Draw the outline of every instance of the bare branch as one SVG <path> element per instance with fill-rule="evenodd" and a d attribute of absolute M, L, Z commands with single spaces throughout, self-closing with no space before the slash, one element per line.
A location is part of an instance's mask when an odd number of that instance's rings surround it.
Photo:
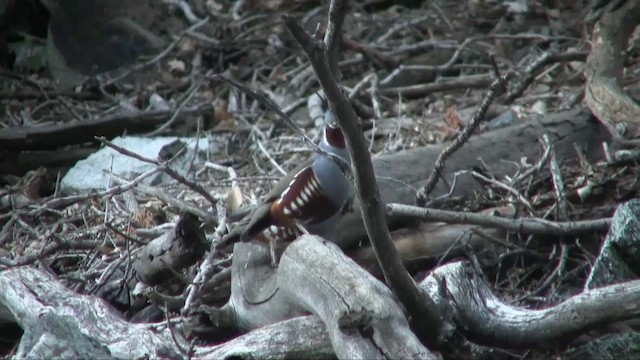
<path fill-rule="evenodd" d="M 324 40 L 327 50 L 327 56 L 329 60 L 330 67 L 335 77 L 339 79 L 339 72 L 337 55 L 342 41 L 342 29 L 346 13 L 346 1 L 331 1 Z"/>
<path fill-rule="evenodd" d="M 386 219 L 367 146 L 355 113 L 348 99 L 337 84 L 329 65 L 325 46 L 308 35 L 296 20 L 285 15 L 283 21 L 294 37 L 305 51 L 314 69 L 327 98 L 332 112 L 334 113 L 345 136 L 348 149 L 351 155 L 358 197 L 362 208 L 364 224 L 371 243 L 384 275 L 386 281 L 409 311 L 418 335 L 431 350 L 437 348 L 440 325 L 439 315 L 435 311 L 432 301 L 422 293 L 406 270 L 398 253 L 391 241 Z"/>
<path fill-rule="evenodd" d="M 444 167 L 446 161 L 453 153 L 461 148 L 464 143 L 468 140 L 480 123 L 485 117 L 486 113 L 494 98 L 505 90 L 507 82 L 513 78 L 514 73 L 509 73 L 496 79 L 491 85 L 483 101 L 478 108 L 472 120 L 458 135 L 447 148 L 444 149 L 438 158 L 432 170 L 432 173 L 423 187 L 418 192 L 416 196 L 416 202 L 418 206 L 425 206 L 428 199 L 428 195 L 433 191 Z"/>
<path fill-rule="evenodd" d="M 404 216 L 425 221 L 440 221 L 450 223 L 473 224 L 501 228 L 515 232 L 521 233 L 559 236 L 598 232 L 606 232 L 609 228 L 611 224 L 611 218 L 606 218 L 593 220 L 556 222 L 535 218 L 506 219 L 502 217 L 482 215 L 471 213 L 432 209 L 400 204 L 387 204 L 388 213 L 393 216 Z"/>

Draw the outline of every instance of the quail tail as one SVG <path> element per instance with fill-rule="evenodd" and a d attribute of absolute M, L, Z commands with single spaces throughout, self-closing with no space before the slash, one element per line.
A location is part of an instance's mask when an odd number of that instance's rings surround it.
<path fill-rule="evenodd" d="M 271 213 L 271 203 L 265 203 L 260 205 L 254 210 L 252 214 L 251 219 L 240 236 L 240 241 L 249 241 L 254 238 L 264 230 L 270 226 L 272 222 Z"/>
<path fill-rule="evenodd" d="M 270 204 L 261 204 L 252 212 L 250 217 L 242 220 L 231 229 L 229 233 L 224 236 L 218 244 L 218 248 L 223 248 L 238 242 L 244 242 L 252 240 L 254 238 L 269 226 L 271 220 L 270 215 Z"/>

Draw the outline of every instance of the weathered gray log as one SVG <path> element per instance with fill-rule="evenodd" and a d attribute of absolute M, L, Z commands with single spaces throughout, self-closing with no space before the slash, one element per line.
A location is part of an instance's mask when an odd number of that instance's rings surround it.
<path fill-rule="evenodd" d="M 109 277 L 105 277 L 107 283 L 102 283 L 89 292 L 113 303 L 133 308 L 137 308 L 144 304 L 145 299 L 132 294 L 131 289 L 135 289 L 139 281 L 147 285 L 152 286 L 163 284 L 168 285 L 176 285 L 180 283 L 174 280 L 179 279 L 182 270 L 194 264 L 202 257 L 209 246 L 206 242 L 204 230 L 200 221 L 194 214 L 184 213 L 173 228 L 142 247 L 133 251 L 132 262 L 131 260 L 134 276 L 129 276 L 127 262 L 121 262 L 113 271 Z M 126 287 L 122 286 L 123 281 L 127 283 Z"/>
<path fill-rule="evenodd" d="M 305 314 L 304 309 L 288 301 L 278 287 L 276 279 L 278 275 L 277 268 L 272 266 L 269 248 L 261 244 L 251 243 L 238 243 L 234 245 L 231 281 L 231 295 L 226 305 L 219 309 L 210 308 L 206 311 L 214 324 L 233 327 L 244 330 L 250 330 Z"/>
<path fill-rule="evenodd" d="M 186 213 L 180 217 L 174 228 L 146 245 L 137 252 L 133 262 L 133 267 L 138 278 L 149 285 L 154 285 L 174 279 L 175 275 L 182 269 L 196 263 L 204 254 L 208 247 L 201 221 L 192 214 Z"/>
<path fill-rule="evenodd" d="M 408 322 L 391 290 L 365 271 L 349 258 L 334 244 L 316 236 L 305 235 L 293 242 L 284 253 L 278 269 L 278 286 L 288 299 L 299 304 L 321 318 L 327 327 L 336 355 L 342 359 L 406 358 L 435 359 L 439 358 L 424 347 L 410 329 Z"/>
<path fill-rule="evenodd" d="M 420 264 L 433 263 L 443 257 L 444 260 L 461 256 L 465 254 L 465 249 L 473 249 L 474 254 L 478 256 L 487 252 L 495 253 L 498 248 L 495 243 L 488 240 L 487 236 L 481 236 L 475 232 L 476 226 L 456 224 L 452 225 L 442 224 L 432 224 L 423 223 L 416 229 L 400 229 L 392 232 L 393 241 L 406 267 L 414 269 Z M 375 254 L 370 246 L 364 246 L 347 253 L 351 258 L 370 273 L 379 278 L 383 277 Z M 498 237 L 502 232 L 496 229 L 488 229 L 484 232 L 489 236 Z M 500 254 L 495 254 L 491 257 L 495 258 Z"/>
<path fill-rule="evenodd" d="M 53 276 L 32 267 L 18 267 L 0 271 L 0 323 L 15 322 L 24 330 L 15 358 L 114 358 L 121 359 L 144 358 L 181 358 L 180 354 L 165 324 L 136 324 L 127 322 L 104 300 L 94 296 L 80 295 L 66 288 Z M 297 318 L 262 328 L 248 333 L 222 344 L 214 346 L 195 346 L 193 350 L 197 356 L 211 359 L 226 358 L 252 359 L 333 358 L 334 354 L 324 324 L 316 317 Z M 180 325 L 175 325 L 174 333 L 182 348 L 186 349 L 190 346 L 180 335 Z"/>
<path fill-rule="evenodd" d="M 51 275 L 31 267 L 18 267 L 0 272 L 0 305 L 3 322 L 10 316 L 25 330 L 16 357 L 40 358 L 65 357 L 104 358 L 177 357 L 179 352 L 164 325 L 132 324 L 125 321 L 103 300 L 96 297 L 79 295 L 67 289 Z M 506 305 L 492 295 L 488 286 L 465 263 L 459 262 L 440 267 L 420 284 L 437 303 L 443 314 L 472 340 L 502 347 L 547 347 L 566 342 L 595 325 L 640 316 L 640 280 L 599 288 L 576 296 L 555 307 L 539 310 L 527 310 Z M 321 313 L 325 312 L 332 319 L 333 336 L 340 336 L 340 341 L 353 340 L 343 338 L 345 333 L 352 337 L 368 334 L 371 341 L 379 341 L 378 324 L 370 322 L 384 314 L 390 315 L 381 326 L 401 325 L 389 331 L 402 331 L 407 326 L 392 319 L 401 311 L 394 306 L 389 290 L 380 283 L 362 282 L 363 274 L 349 272 L 348 261 L 335 246 L 317 241 L 306 241 L 285 254 L 279 275 L 287 292 L 302 290 L 295 295 Z M 255 357 L 281 359 L 295 357 L 325 358 L 330 356 L 328 334 L 323 330 L 325 325 L 310 316 L 282 322 L 253 331 L 224 344 L 211 347 L 194 347 L 195 354 L 209 358 L 236 356 L 243 358 Z M 354 288 L 343 287 L 346 283 L 330 276 L 345 271 L 355 281 Z M 316 298 L 305 296 L 302 289 L 312 289 L 316 284 L 324 287 Z M 332 293 L 335 299 L 348 301 L 333 309 L 324 301 L 331 298 Z M 327 260 L 336 271 L 331 272 L 317 266 Z M 179 335 L 179 326 L 176 326 L 177 339 L 185 349 L 186 344 Z M 349 349 L 336 348 L 340 357 Z M 398 340 L 393 333 L 386 341 Z M 348 303 L 356 298 L 363 303 Z M 343 298 L 339 296 L 340 291 L 347 291 Z M 371 316 L 366 316 L 368 310 L 374 310 Z M 306 337 L 299 336 L 305 328 Z M 298 265 L 305 266 L 302 273 Z M 373 324 L 367 329 L 366 322 Z"/>
<path fill-rule="evenodd" d="M 330 359 L 335 359 L 335 354 L 332 348 L 328 333 L 322 321 L 317 316 L 306 316 L 295 318 L 257 329 L 216 347 L 200 348 L 195 348 L 195 356 L 210 359 Z"/>
<path fill-rule="evenodd" d="M 17 267 L 0 272 L 0 302 L 12 315 L 24 332 L 15 358 L 137 358 L 148 357 L 155 358 L 165 354 L 178 354 L 168 331 L 152 331 L 148 325 L 128 323 L 105 301 L 97 297 L 80 295 L 69 290 L 51 275 L 31 267 Z"/>
<path fill-rule="evenodd" d="M 480 159 L 491 166 L 490 171 L 498 178 L 516 173 L 515 163 L 519 163 L 523 156 L 536 160 L 540 155 L 540 148 L 538 140 L 544 134 L 549 134 L 555 146 L 559 158 L 574 158 L 573 142 L 584 146 L 589 159 L 601 158 L 600 143 L 611 139 L 605 127 L 583 108 L 573 110 L 552 115 L 542 120 L 526 119 L 520 124 L 482 134 L 475 136 L 448 160 L 443 176 L 450 185 L 456 171 L 482 165 Z M 375 157 L 373 161 L 375 172 L 383 202 L 414 204 L 416 191 L 428 177 L 434 163 L 444 146 L 449 144 L 422 147 L 393 154 Z M 359 209 L 359 204 L 355 204 L 355 213 L 347 215 L 339 227 L 336 241 L 343 249 L 366 238 Z M 457 187 L 452 194 L 456 196 L 469 196 L 481 186 L 469 176 L 458 177 Z M 439 181 L 432 195 L 437 196 L 448 192 L 449 188 Z M 389 224 L 394 229 L 400 221 L 392 218 Z"/>
<path fill-rule="evenodd" d="M 562 303 L 548 308 L 532 310 L 510 306 L 504 303 L 493 294 L 488 284 L 466 262 L 456 262 L 437 268 L 420 285 L 432 298 L 440 308 L 447 321 L 463 332 L 468 339 L 482 345 L 506 348 L 535 348 L 550 349 L 568 343 L 579 335 L 600 324 L 608 323 L 640 316 L 640 280 L 605 287 L 584 292 L 568 299 Z"/>

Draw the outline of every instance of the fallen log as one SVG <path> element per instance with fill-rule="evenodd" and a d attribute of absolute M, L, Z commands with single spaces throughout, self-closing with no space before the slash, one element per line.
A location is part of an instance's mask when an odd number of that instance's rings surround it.
<path fill-rule="evenodd" d="M 601 158 L 600 144 L 611 139 L 605 127 L 583 108 L 555 114 L 542 119 L 526 119 L 520 124 L 473 136 L 467 144 L 449 158 L 442 177 L 450 184 L 456 171 L 490 163 L 490 173 L 498 179 L 516 172 L 516 165 L 524 157 L 536 160 L 540 155 L 539 140 L 543 134 L 548 134 L 555 147 L 559 159 L 574 158 L 573 142 L 584 146 L 586 155 L 591 159 Z M 414 204 L 416 192 L 427 178 L 439 154 L 448 144 L 427 146 L 373 158 L 373 163 L 382 199 L 386 203 L 395 203 Z M 366 238 L 358 203 L 355 203 L 353 214 L 347 214 L 339 226 L 334 240 L 341 248 L 348 248 Z M 457 179 L 457 184 L 451 195 L 466 197 L 470 196 L 482 186 L 470 177 L 462 176 Z M 433 197 L 445 194 L 450 190 L 441 180 L 432 193 Z M 404 223 L 401 218 L 389 218 L 389 228 L 396 228 Z"/>
<path fill-rule="evenodd" d="M 0 324 L 16 323 L 24 330 L 14 358 L 186 358 L 185 353 L 190 344 L 181 336 L 181 323 L 172 319 L 173 335 L 165 323 L 139 324 L 127 322 L 119 312 L 102 299 L 95 296 L 80 295 L 68 289 L 58 280 L 51 275 L 33 267 L 24 266 L 0 271 Z M 254 358 L 287 359 L 295 358 L 326 359 L 335 357 L 325 327 L 317 317 L 307 315 L 260 328 L 221 344 L 210 346 L 193 346 L 194 358 L 232 358 L 245 359 Z M 304 330 L 305 336 L 299 336 Z"/>
<path fill-rule="evenodd" d="M 178 351 L 175 347 L 168 331 L 156 332 L 147 324 L 131 324 L 124 320 L 119 313 L 104 300 L 94 296 L 80 295 L 68 289 L 51 275 L 31 267 L 18 267 L 0 271 L 0 303 L 24 331 L 15 358 L 127 358 L 158 357 L 169 354 L 177 355 Z"/>
<path fill-rule="evenodd" d="M 405 316 L 391 290 L 350 259 L 334 244 L 316 236 L 302 236 L 287 247 L 277 268 L 270 265 L 269 249 L 263 245 L 251 243 L 239 243 L 235 245 L 232 269 L 232 292 L 229 302 L 220 309 L 208 309 L 207 311 L 215 324 L 247 330 L 256 329 L 309 312 L 319 317 L 327 330 L 334 350 L 338 358 L 411 358 L 434 359 L 438 357 L 431 353 L 420 343 L 411 330 Z"/>
<path fill-rule="evenodd" d="M 428 359 L 437 359 L 441 356 L 432 353 L 424 347 L 412 331 L 399 303 L 390 289 L 372 276 L 350 259 L 334 244 L 316 236 L 302 236 L 288 247 L 281 260 L 278 270 L 278 286 L 288 299 L 320 317 L 326 326 L 337 356 L 341 359 L 407 358 Z"/>
<path fill-rule="evenodd" d="M 487 346 L 516 349 L 531 348 L 553 349 L 560 348 L 595 326 L 640 316 L 640 281 L 632 281 L 591 290 L 576 295 L 557 305 L 542 309 L 530 309 L 515 307 L 505 303 L 494 295 L 490 287 L 473 268 L 470 264 L 463 262 L 454 262 L 438 268 L 419 284 L 431 297 L 452 326 L 473 342 Z"/>

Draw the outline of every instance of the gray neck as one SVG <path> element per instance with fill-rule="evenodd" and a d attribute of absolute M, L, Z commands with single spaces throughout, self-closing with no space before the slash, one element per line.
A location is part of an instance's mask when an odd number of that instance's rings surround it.
<path fill-rule="evenodd" d="M 337 206 L 342 206 L 352 194 L 350 182 L 346 179 L 339 166 L 331 159 L 317 153 L 313 157 L 313 169 L 327 197 Z M 342 158 L 351 164 L 351 159 L 348 150 L 334 147 L 326 143 L 326 141 L 322 141 L 319 145 L 320 148 L 328 152 L 336 155 Z"/>

